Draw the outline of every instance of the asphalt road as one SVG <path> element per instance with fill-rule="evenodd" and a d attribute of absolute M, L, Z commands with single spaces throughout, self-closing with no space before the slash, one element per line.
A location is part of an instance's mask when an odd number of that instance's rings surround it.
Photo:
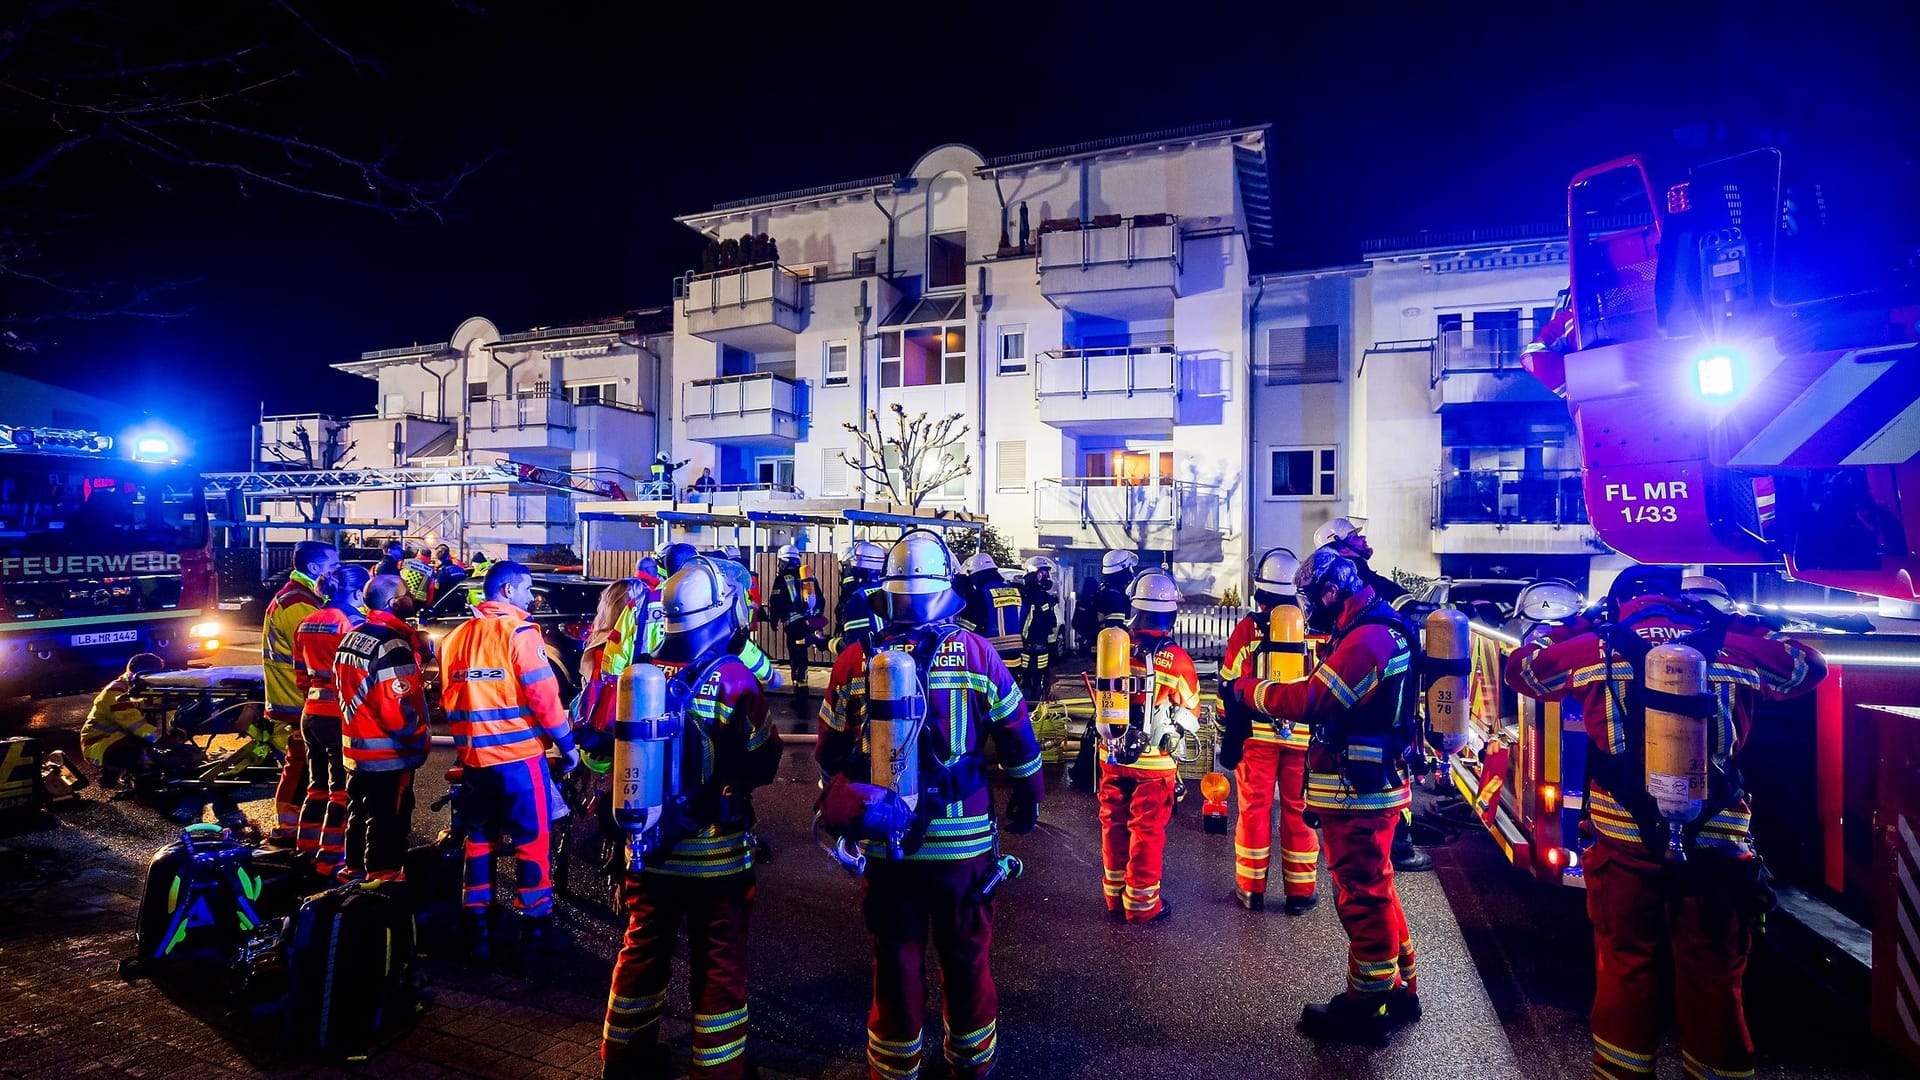
<path fill-rule="evenodd" d="M 1195 798 L 1181 807 L 1169 835 L 1165 891 L 1176 913 L 1149 927 L 1114 924 L 1103 913 L 1094 801 L 1049 773 L 1051 788 L 1038 831 L 1005 842 L 1029 872 L 1005 888 L 996 917 L 995 971 L 1001 995 L 1001 1078 L 1318 1076 L 1335 1077 L 1571 1077 L 1587 1075 L 1585 1010 L 1592 991 L 1592 959 L 1579 892 L 1538 887 L 1506 866 L 1492 841 L 1472 830 L 1436 850 L 1438 871 L 1399 879 L 1419 955 L 1426 1018 L 1383 1049 L 1315 1045 L 1292 1031 L 1302 1005 L 1337 993 L 1344 979 L 1344 944 L 1323 870 L 1320 906 L 1303 918 L 1241 911 L 1231 900 L 1232 840 L 1202 833 Z M 807 832 L 816 778 L 809 745 L 790 746 L 779 780 L 756 796 L 761 832 L 773 854 L 760 868 L 752 934 L 752 1057 L 784 1074 L 836 1078 L 860 1075 L 869 982 L 867 941 L 857 908 L 861 888 L 813 846 Z M 1844 1077 L 1899 1074 L 1869 1046 L 1862 1021 L 1764 954 L 1757 959 L 1748 997 L 1766 1077 Z M 81 804 L 59 811 L 60 827 L 14 839 L 62 859 L 140 862 L 175 832 L 155 811 L 131 802 L 107 803 L 90 790 Z M 584 852 L 559 912 L 567 945 L 553 961 L 522 975 L 532 996 L 552 987 L 581 992 L 605 985 L 620 928 Z M 0 729 L 26 730 L 72 752 L 85 698 L 40 701 Z M 445 823 L 425 808 L 442 789 L 450 753 L 441 750 L 421 773 L 416 834 L 427 839 Z M 682 964 L 670 1002 L 677 1013 L 687 1012 Z M 1678 1046 L 1672 1045 L 1664 1074 L 1677 1075 Z M 263 799 L 247 805 L 257 819 L 271 814 Z M 945 1075 L 935 1059 L 922 1075 Z"/>

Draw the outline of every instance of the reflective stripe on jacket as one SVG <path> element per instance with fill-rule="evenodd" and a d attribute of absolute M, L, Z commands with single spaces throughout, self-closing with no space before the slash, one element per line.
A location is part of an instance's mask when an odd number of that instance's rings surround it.
<path fill-rule="evenodd" d="M 83 756 L 98 765 L 106 748 L 126 738 L 131 737 L 150 744 L 158 738 L 158 730 L 146 720 L 144 712 L 132 703 L 127 694 L 131 684 L 124 673 L 114 679 L 95 696 L 80 733 L 80 744 Z"/>
<path fill-rule="evenodd" d="M 332 605 L 317 609 L 298 625 L 294 640 L 294 661 L 296 685 L 304 695 L 303 712 L 308 715 L 339 718 L 341 714 L 335 690 L 334 671 L 335 654 L 342 639 L 361 623 L 354 616 Z"/>
<path fill-rule="evenodd" d="M 476 606 L 476 616 L 456 629 L 447 639 L 442 656 L 443 705 L 461 764 L 488 767 L 543 755 L 543 738 L 565 752 L 573 747 L 573 736 L 538 626 L 528 621 L 526 612 L 502 601 L 488 600 Z"/>
<path fill-rule="evenodd" d="M 343 638 L 335 655 L 333 672 L 342 716 L 345 766 L 348 770 L 371 773 L 416 769 L 426 762 L 429 744 L 428 707 L 419 663 L 430 648 L 409 625 L 389 612 L 376 610 L 363 624 Z"/>
<path fill-rule="evenodd" d="M 1259 650 L 1265 638 L 1263 612 L 1245 615 L 1235 626 L 1228 640 L 1218 677 L 1221 690 L 1218 696 L 1221 717 L 1225 715 L 1224 687 L 1233 680 L 1255 674 Z M 1267 723 L 1254 723 L 1248 741 L 1278 745 L 1304 751 L 1309 745 L 1310 731 L 1306 724 L 1295 724 L 1288 735 L 1282 736 L 1276 727 Z"/>
<path fill-rule="evenodd" d="M 1151 685 L 1143 700 L 1137 701 L 1146 716 L 1155 710 L 1183 712 L 1197 718 L 1200 702 L 1198 676 L 1190 656 L 1181 646 L 1168 641 L 1154 653 L 1151 674 L 1137 650 L 1131 654 L 1130 671 L 1135 678 L 1151 680 Z M 1134 762 L 1122 765 L 1108 759 L 1104 762 L 1124 772 L 1157 774 L 1177 771 L 1177 761 L 1160 746 L 1157 739 L 1146 747 Z"/>
<path fill-rule="evenodd" d="M 305 575 L 296 571 L 270 601 L 266 609 L 262 633 L 262 647 L 266 718 L 278 724 L 291 725 L 298 723 L 306 694 L 297 683 L 295 671 L 295 637 L 300 624 L 322 605 L 315 583 Z"/>
<path fill-rule="evenodd" d="M 731 820 L 717 821 L 713 815 L 720 807 L 696 794 L 717 789 L 730 792 L 730 797 L 747 803 L 750 791 L 772 780 L 777 773 L 782 753 L 779 735 L 770 721 L 761 685 L 738 659 L 730 656 L 709 668 L 688 702 L 686 736 L 682 748 L 682 777 L 688 791 L 696 793 L 687 810 L 695 819 L 695 829 L 675 842 L 657 866 L 648 867 L 648 873 L 672 877 L 712 879 L 745 873 L 753 864 L 744 821 L 752 819 L 750 805 L 732 807 Z M 670 678 L 682 670 L 679 665 L 657 664 Z"/>

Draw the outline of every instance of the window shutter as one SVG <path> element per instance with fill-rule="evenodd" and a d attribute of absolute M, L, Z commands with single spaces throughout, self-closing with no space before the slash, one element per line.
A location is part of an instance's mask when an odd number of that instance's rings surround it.
<path fill-rule="evenodd" d="M 821 495 L 833 497 L 849 495 L 849 466 L 840 457 L 842 451 L 838 449 L 827 449 L 822 451 L 823 455 Z"/>
<path fill-rule="evenodd" d="M 1340 376 L 1339 326 L 1325 325 L 1300 328 L 1278 328 L 1269 330 L 1267 336 L 1267 354 L 1263 372 L 1267 386 L 1336 382 Z"/>
<path fill-rule="evenodd" d="M 1027 446 L 1024 440 L 996 442 L 997 474 L 997 491 L 1022 491 L 1028 487 L 1027 464 Z"/>

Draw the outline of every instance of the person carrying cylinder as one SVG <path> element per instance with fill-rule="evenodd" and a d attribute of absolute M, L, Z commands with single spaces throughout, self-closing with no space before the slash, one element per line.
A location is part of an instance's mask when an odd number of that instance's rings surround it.
<path fill-rule="evenodd" d="M 1012 833 L 1032 830 L 1043 793 L 1040 750 L 1014 680 L 988 641 L 953 623 L 962 603 L 952 590 L 953 558 L 937 533 L 913 528 L 892 546 L 874 607 L 885 623 L 870 647 L 852 643 L 839 654 L 820 713 L 816 755 L 824 780 L 823 819 L 843 795 L 860 804 L 848 819 L 892 815 L 885 839 L 864 840 L 865 919 L 873 941 L 874 973 L 867 1050 L 870 1077 L 918 1076 L 924 1046 L 925 1000 L 924 960 L 930 930 L 939 959 L 946 1018 L 944 1053 L 952 1077 L 975 1080 L 992 1072 L 997 1051 L 997 996 L 989 961 L 996 886 L 1005 876 L 984 753 L 989 738 L 1013 786 L 1004 827 Z M 877 749 L 885 774 L 873 765 Z"/>
<path fill-rule="evenodd" d="M 1680 575 L 1674 568 L 1634 567 L 1617 577 L 1600 617 L 1570 619 L 1514 653 L 1506 663 L 1505 682 L 1517 692 L 1540 701 L 1575 700 L 1581 705 L 1588 741 L 1584 871 L 1599 973 L 1591 1019 L 1594 1076 L 1623 1079 L 1653 1074 L 1660 1033 L 1660 959 L 1671 957 L 1685 1071 L 1691 1077 L 1751 1076 L 1754 1049 L 1742 1006 L 1742 986 L 1755 923 L 1774 900 L 1750 833 L 1750 810 L 1737 760 L 1759 704 L 1808 694 L 1826 674 L 1825 660 L 1807 645 L 1771 635 L 1764 622 L 1683 599 Z"/>
<path fill-rule="evenodd" d="M 961 572 L 967 586 L 960 622 L 963 627 L 987 639 L 1010 671 L 1018 677 L 1024 668 L 1024 654 L 1022 632 L 1025 616 L 1023 595 L 1019 587 L 1007 582 L 990 554 L 979 552 L 964 561 Z"/>
<path fill-rule="evenodd" d="M 262 756 L 271 748 L 285 754 L 274 795 L 275 821 L 268 842 L 292 846 L 296 840 L 302 801 L 308 786 L 306 751 L 299 729 L 307 693 L 297 684 L 295 669 L 295 635 L 302 622 L 323 604 L 324 581 L 339 564 L 337 549 L 330 545 L 311 540 L 296 543 L 288 580 L 269 602 L 265 611 L 261 641 L 265 703 L 260 726 L 247 733 Z"/>
<path fill-rule="evenodd" d="M 745 1075 L 747 1031 L 747 930 L 754 889 L 751 791 L 774 780 L 782 757 L 781 738 L 770 723 L 762 685 L 727 645 L 736 627 L 736 598 L 730 578 L 716 560 L 695 556 L 664 582 L 665 637 L 652 662 L 631 667 L 620 681 L 613 731 L 615 785 L 611 796 L 615 823 L 627 831 L 625 899 L 629 921 L 612 975 L 601 1049 L 605 1077 L 666 1076 L 667 1048 L 658 1040 L 676 940 L 684 920 L 692 959 L 689 984 L 692 1001 L 692 1077 L 696 1080 L 731 1080 Z"/>
<path fill-rule="evenodd" d="M 335 655 L 343 638 L 365 621 L 364 595 L 370 576 L 364 567 L 348 564 L 339 566 L 325 581 L 328 602 L 300 623 L 295 635 L 295 684 L 305 695 L 300 734 L 307 753 L 308 784 L 298 821 L 295 849 L 313 859 L 315 868 L 324 876 L 336 875 L 344 859 L 347 804 L 347 777 L 343 746 L 342 715 L 334 681 Z"/>
<path fill-rule="evenodd" d="M 1311 623 L 1316 610 L 1335 612 L 1327 654 L 1304 681 L 1277 681 L 1243 676 L 1232 684 L 1233 697 L 1279 725 L 1309 728 L 1306 807 L 1320 819 L 1329 870 L 1336 884 L 1336 909 L 1349 941 L 1346 991 L 1325 1004 L 1307 1005 L 1299 1029 L 1310 1037 L 1376 1043 L 1385 1041 L 1395 1023 L 1417 1020 L 1420 1014 L 1413 944 L 1395 884 L 1390 852 L 1395 824 L 1411 797 L 1405 759 L 1413 737 L 1414 642 L 1405 622 L 1364 583 L 1351 560 L 1324 546 L 1302 561 L 1295 575 L 1296 592 Z"/>
<path fill-rule="evenodd" d="M 341 710 L 347 803 L 342 877 L 402 881 L 414 808 L 414 777 L 429 753 L 429 714 L 422 668 L 432 657 L 432 642 L 393 612 L 406 587 L 397 575 L 379 575 L 366 588 L 367 620 L 342 639 L 333 659 L 333 676 Z"/>
<path fill-rule="evenodd" d="M 886 552 L 879 545 L 862 539 L 851 544 L 843 563 L 839 597 L 835 612 L 834 651 L 836 655 L 849 644 L 870 642 L 879 618 L 872 607 L 872 599 L 885 566 Z"/>
<path fill-rule="evenodd" d="M 1180 597 L 1172 575 L 1157 569 L 1141 573 L 1131 585 L 1131 632 L 1105 628 L 1096 644 L 1096 725 L 1100 739 L 1098 800 L 1103 859 L 1103 891 L 1108 912 L 1136 924 L 1168 917 L 1172 910 L 1160 892 L 1166 829 L 1174 806 L 1178 776 L 1174 754 L 1185 740 L 1197 734 L 1200 700 L 1197 675 L 1190 655 L 1170 638 Z"/>
<path fill-rule="evenodd" d="M 1305 678 L 1304 616 L 1297 602 L 1293 580 L 1299 560 L 1288 548 L 1273 548 L 1262 555 L 1255 569 L 1253 594 L 1257 609 L 1240 620 L 1230 634 L 1219 673 L 1219 708 L 1225 729 L 1218 759 L 1236 778 L 1235 897 L 1247 910 L 1262 910 L 1271 866 L 1271 850 L 1276 803 L 1278 808 L 1284 911 L 1291 916 L 1302 915 L 1317 903 L 1318 834 L 1306 821 L 1305 784 L 1309 738 L 1308 725 L 1255 721 L 1229 692 L 1233 681 L 1245 677 L 1284 682 Z"/>
<path fill-rule="evenodd" d="M 796 711 L 804 723 L 806 704 L 810 696 L 807 680 L 811 651 L 818 637 L 815 621 L 821 614 L 822 602 L 817 583 L 813 581 L 802 561 L 799 549 L 792 543 L 778 548 L 777 559 L 778 567 L 769 603 L 771 619 L 779 626 L 788 649 L 788 659 Z"/>
<path fill-rule="evenodd" d="M 557 747 L 569 771 L 581 761 L 539 628 L 527 618 L 533 599 L 531 572 L 517 562 L 495 562 L 485 581 L 485 600 L 475 606 L 475 617 L 457 627 L 442 645 L 443 705 L 462 772 L 462 814 L 469 826 L 465 842 L 464 901 L 473 958 L 488 958 L 488 916 L 492 892 L 492 846 L 495 841 L 513 845 L 516 863 L 515 908 L 527 943 L 544 941 L 550 928 L 553 898 L 550 865 L 551 783 L 544 745 Z"/>
<path fill-rule="evenodd" d="M 1047 556 L 1035 556 L 1024 563 L 1025 574 L 1020 584 L 1024 616 L 1021 631 L 1023 662 L 1019 672 L 1022 691 L 1031 705 L 1046 700 L 1050 696 L 1052 659 L 1057 645 L 1059 626 L 1057 610 L 1059 598 L 1056 592 L 1057 564 Z"/>

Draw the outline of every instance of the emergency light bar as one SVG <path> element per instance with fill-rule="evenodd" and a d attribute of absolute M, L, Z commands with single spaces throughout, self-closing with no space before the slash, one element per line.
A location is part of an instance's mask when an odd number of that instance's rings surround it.
<path fill-rule="evenodd" d="M 14 450 L 23 451 L 43 449 L 71 450 L 94 453 L 110 450 L 115 445 L 111 437 L 94 432 L 76 429 L 0 425 L 0 450 Z"/>

